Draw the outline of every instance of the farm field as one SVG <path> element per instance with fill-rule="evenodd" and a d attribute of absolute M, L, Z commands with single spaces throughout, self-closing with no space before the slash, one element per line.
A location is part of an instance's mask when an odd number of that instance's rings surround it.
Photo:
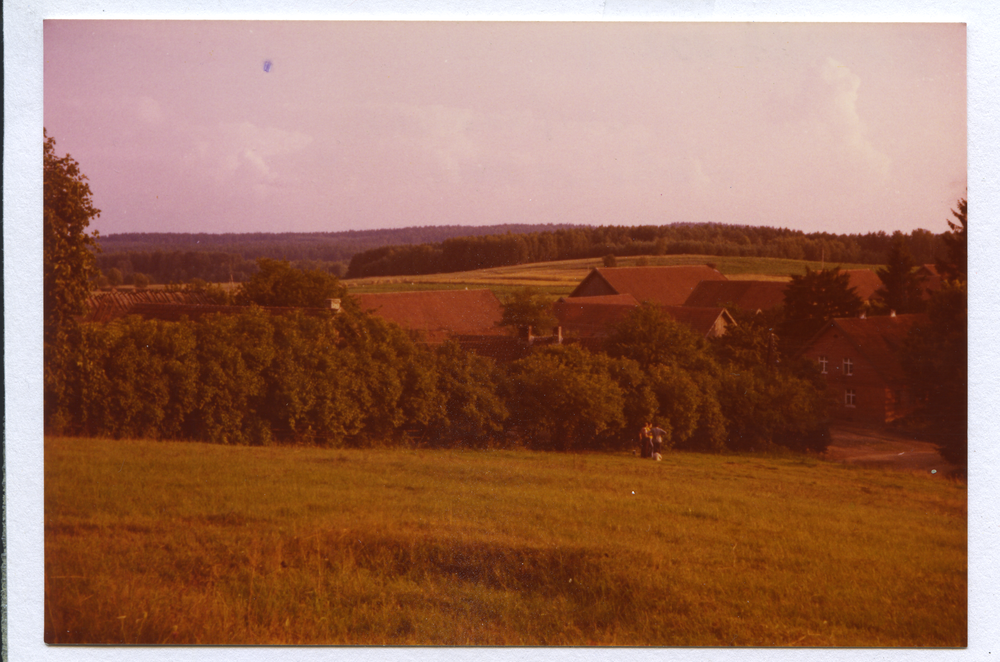
<path fill-rule="evenodd" d="M 346 279 L 342 281 L 352 293 L 403 291 L 429 289 L 489 288 L 499 296 L 527 285 L 533 286 L 555 297 L 568 295 L 592 269 L 603 265 L 601 257 L 551 262 L 535 263 L 462 272 L 425 275 L 376 277 L 356 279 Z M 772 258 L 749 258 L 700 255 L 674 255 L 670 256 L 647 256 L 648 266 L 664 266 L 714 264 L 721 273 L 734 280 L 787 280 L 790 274 L 804 274 L 806 267 L 817 270 L 824 266 L 817 262 Z M 617 259 L 618 266 L 635 266 L 640 257 L 622 257 Z M 872 269 L 873 265 L 843 264 L 842 269 Z M 839 265 L 825 264 L 827 268 Z"/>
<path fill-rule="evenodd" d="M 50 643 L 564 645 L 769 646 L 966 646 L 967 637 L 967 502 L 965 484 L 924 474 L 868 469 L 805 457 L 754 457 L 673 453 L 657 464 L 625 455 L 406 449 L 343 450 L 308 447 L 241 447 L 204 444 L 52 437 L 45 439 L 45 640 Z"/>

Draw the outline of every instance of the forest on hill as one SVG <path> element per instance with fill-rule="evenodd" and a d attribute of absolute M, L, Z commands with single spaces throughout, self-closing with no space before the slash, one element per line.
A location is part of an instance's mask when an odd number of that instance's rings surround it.
<path fill-rule="evenodd" d="M 615 226 L 583 227 L 531 233 L 449 238 L 438 244 L 398 245 L 371 249 L 354 255 L 347 273 L 347 278 L 455 272 L 528 263 L 600 257 L 607 255 L 621 256 L 690 254 L 739 257 L 757 257 L 867 264 L 885 264 L 893 236 L 884 232 L 845 235 L 814 233 L 778 228 L 731 225 L 714 223 L 694 224 L 680 223 L 660 226 Z M 933 262 L 945 254 L 945 244 L 939 235 L 919 229 L 903 237 L 908 250 L 918 264 Z"/>
<path fill-rule="evenodd" d="M 441 242 L 451 237 L 529 233 L 570 229 L 577 226 L 562 224 L 504 224 L 487 226 L 463 226 L 455 225 L 333 232 L 287 233 L 119 233 L 100 236 L 97 266 L 105 274 L 116 268 L 126 283 L 131 283 L 134 273 L 144 274 L 153 283 L 186 282 L 194 278 L 212 282 L 245 282 L 256 270 L 256 260 L 261 257 L 287 260 L 301 268 L 322 270 L 337 276 L 345 276 L 348 263 L 355 254 L 387 245 L 405 245 Z"/>
<path fill-rule="evenodd" d="M 99 237 L 97 268 L 129 285 L 139 273 L 153 284 L 182 283 L 196 278 L 209 282 L 245 282 L 257 271 L 256 258 L 286 259 L 298 268 L 324 271 L 343 278 L 444 273 L 546 261 L 615 256 L 697 254 L 701 255 L 780 258 L 838 263 L 885 264 L 893 236 L 884 232 L 861 234 L 806 233 L 789 229 L 719 224 L 678 223 L 660 226 L 613 226 L 529 225 L 416 227 L 399 229 L 319 233 L 185 234 L 158 233 L 120 234 Z M 941 235 L 919 229 L 902 236 L 916 264 L 933 263 L 947 252 Z"/>

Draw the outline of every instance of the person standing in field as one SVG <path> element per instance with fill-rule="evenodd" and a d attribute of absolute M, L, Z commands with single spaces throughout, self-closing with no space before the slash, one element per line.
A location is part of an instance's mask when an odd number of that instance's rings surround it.
<path fill-rule="evenodd" d="M 651 423 L 647 422 L 644 428 L 640 432 L 641 458 L 651 458 L 653 454 L 653 440 L 652 427 Z"/>
<path fill-rule="evenodd" d="M 653 459 L 658 461 L 662 459 L 661 452 L 663 445 L 663 439 L 666 431 L 657 426 L 652 428 L 650 432 L 652 439 L 652 451 L 651 456 Z"/>

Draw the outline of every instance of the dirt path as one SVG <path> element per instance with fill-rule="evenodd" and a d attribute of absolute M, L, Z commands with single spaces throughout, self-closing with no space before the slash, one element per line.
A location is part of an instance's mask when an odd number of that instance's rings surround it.
<path fill-rule="evenodd" d="M 831 442 L 823 457 L 828 460 L 891 469 L 902 470 L 943 477 L 951 475 L 956 468 L 944 461 L 932 444 L 913 440 L 887 431 L 866 429 L 842 426 L 835 426 L 831 431 Z"/>

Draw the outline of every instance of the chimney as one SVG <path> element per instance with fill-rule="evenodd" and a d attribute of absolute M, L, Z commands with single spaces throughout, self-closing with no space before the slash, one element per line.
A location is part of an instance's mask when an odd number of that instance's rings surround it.
<path fill-rule="evenodd" d="M 341 299 L 337 298 L 330 299 L 326 299 L 326 303 L 329 309 L 336 313 L 341 310 Z"/>
<path fill-rule="evenodd" d="M 563 341 L 562 328 L 561 326 L 557 326 L 557 344 L 562 344 Z"/>

